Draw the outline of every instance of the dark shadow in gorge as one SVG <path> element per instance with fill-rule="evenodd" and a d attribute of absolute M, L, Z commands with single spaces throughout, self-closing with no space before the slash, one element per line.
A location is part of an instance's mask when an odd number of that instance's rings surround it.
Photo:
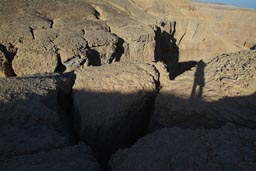
<path fill-rule="evenodd" d="M 72 111 L 72 85 L 74 82 L 75 77 L 74 73 L 70 72 L 62 75 L 54 74 L 47 74 L 43 75 L 41 74 L 21 77 L 9 78 L 1 78 L 4 79 L 9 79 L 8 83 L 16 83 L 15 87 L 10 85 L 2 85 L 10 91 L 2 92 L 0 87 L 0 93 L 2 97 L 0 100 L 0 134 L 1 138 L 0 143 L 0 158 L 10 158 L 16 156 L 35 154 L 41 152 L 47 152 L 76 144 L 77 140 L 73 131 L 73 116 L 71 115 Z M 20 86 L 15 80 L 19 82 L 24 82 L 29 81 L 26 83 L 41 80 L 36 88 L 30 91 L 28 88 L 24 88 L 22 83 Z M 56 89 L 47 89 L 47 87 L 43 90 L 40 83 L 46 81 L 52 79 L 57 83 Z M 40 91 L 47 91 L 45 93 L 41 93 Z M 6 98 L 9 100 L 2 100 Z M 22 91 L 19 90 L 21 87 Z M 9 96 L 13 98 L 8 98 Z"/>
<path fill-rule="evenodd" d="M 179 57 L 180 53 L 179 52 L 179 48 L 177 44 L 177 40 L 175 39 L 176 27 L 176 21 L 173 21 L 168 23 L 162 22 L 160 23 L 161 27 L 156 27 L 155 30 L 156 37 L 155 39 L 156 43 L 155 54 L 155 61 L 160 61 L 164 62 L 167 66 L 167 71 L 168 69 L 170 79 L 173 80 L 179 75 L 186 71 L 191 69 L 192 67 L 196 65 L 196 61 L 193 61 L 179 62 Z"/>
<path fill-rule="evenodd" d="M 224 97 L 212 102 L 207 102 L 202 99 L 195 99 L 192 102 L 189 97 L 185 98 L 179 97 L 172 94 L 168 94 L 164 93 L 159 95 L 161 98 L 162 104 L 156 106 L 153 113 L 149 131 L 147 132 L 153 132 L 156 130 L 163 128 L 172 128 L 176 127 L 186 129 L 217 129 L 227 124 L 231 123 L 237 127 L 243 127 L 255 129 L 256 127 L 256 92 L 252 94 L 247 96 L 229 97 Z M 169 104 L 166 108 L 165 106 Z"/>
<path fill-rule="evenodd" d="M 96 154 L 104 169 L 107 169 L 107 163 L 112 154 L 114 154 L 118 149 L 129 148 L 140 138 L 151 132 L 149 129 L 152 125 L 150 124 L 154 117 L 160 117 L 160 120 L 165 123 L 155 123 L 153 131 L 166 127 L 170 128 L 175 127 L 190 129 L 217 129 L 227 124 L 232 123 L 237 127 L 243 127 L 256 128 L 256 111 L 254 110 L 256 106 L 256 93 L 248 96 L 234 97 L 224 97 L 216 101 L 210 102 L 203 101 L 202 99 L 195 99 L 192 103 L 189 98 L 185 99 L 171 94 L 161 94 L 170 102 L 172 106 L 171 110 L 164 111 L 171 108 L 161 107 L 159 111 L 162 111 L 153 117 L 151 114 L 155 101 L 155 97 L 150 95 L 143 98 L 141 95 L 146 93 L 140 92 L 128 94 L 101 92 L 78 91 L 73 94 L 79 93 L 83 100 L 75 99 L 75 109 L 83 104 L 84 106 L 80 108 L 80 112 L 76 110 L 75 114 L 75 120 L 76 132 L 79 132 L 79 140 L 84 142 L 92 147 Z"/>
<path fill-rule="evenodd" d="M 117 46 L 115 53 L 113 55 L 113 59 L 111 59 L 111 61 L 108 62 L 110 63 L 114 62 L 112 61 L 119 62 L 121 58 L 121 57 L 125 50 L 124 49 L 124 43 L 125 43 L 124 39 L 121 38 L 114 34 L 114 35 L 118 37 L 118 42 L 116 46 Z"/>
<path fill-rule="evenodd" d="M 140 91 L 132 93 L 126 94 L 119 93 L 97 92 L 84 91 L 78 90 L 80 91 L 74 91 L 74 126 L 80 141 L 84 141 L 86 144 L 90 145 L 97 155 L 97 158 L 100 162 L 102 166 L 106 169 L 108 161 L 112 154 L 121 148 L 127 148 L 134 144 L 139 138 L 145 135 L 149 122 L 151 112 L 153 108 L 157 91 L 153 92 Z"/>

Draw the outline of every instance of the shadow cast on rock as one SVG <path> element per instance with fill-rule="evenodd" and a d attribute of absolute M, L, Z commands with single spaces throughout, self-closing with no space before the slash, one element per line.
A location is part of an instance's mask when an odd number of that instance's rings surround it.
<path fill-rule="evenodd" d="M 143 91 L 125 94 L 112 92 L 99 92 L 75 90 L 73 95 L 75 112 L 74 110 L 74 124 L 77 135 L 80 140 L 91 146 L 96 153 L 103 166 L 106 165 L 109 158 L 114 152 L 120 148 L 127 148 L 136 142 L 138 138 L 144 136 L 149 122 L 150 116 L 154 103 L 156 93 Z"/>
<path fill-rule="evenodd" d="M 170 128 L 175 127 L 187 129 L 216 129 L 221 127 L 227 124 L 231 123 L 237 127 L 256 128 L 256 93 L 247 96 L 229 97 L 224 97 L 218 100 L 210 102 L 206 102 L 202 97 L 186 98 L 182 98 L 171 94 L 164 93 L 159 95 L 161 100 L 166 102 L 159 105 L 155 105 L 154 111 L 152 114 L 151 120 L 149 128 L 149 133 L 154 131 L 165 127 Z"/>
<path fill-rule="evenodd" d="M 169 28 L 171 29 L 167 31 L 160 27 L 156 27 L 155 30 L 156 37 L 155 39 L 156 43 L 155 54 L 155 61 L 159 61 L 163 62 L 167 65 L 167 69 L 169 73 L 169 76 L 170 80 L 174 80 L 179 75 L 195 66 L 197 62 L 193 61 L 179 62 L 179 58 L 180 54 L 179 46 L 177 44 L 177 40 L 175 39 L 176 27 L 176 22 L 174 21 L 169 23 Z M 165 27 L 166 23 L 162 23 L 162 26 Z"/>

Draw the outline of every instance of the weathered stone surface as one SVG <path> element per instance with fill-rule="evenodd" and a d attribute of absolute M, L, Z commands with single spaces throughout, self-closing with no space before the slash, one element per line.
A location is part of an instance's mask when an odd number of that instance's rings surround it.
<path fill-rule="evenodd" d="M 1 1 L 1 15 L 0 20 L 2 24 L 0 25 L 1 38 L 0 43 L 10 43 L 19 48 L 17 55 L 14 60 L 14 71 L 19 75 L 67 70 L 68 71 L 76 69 L 81 66 L 94 65 L 102 65 L 116 61 L 132 62 L 137 61 L 163 61 L 170 65 L 170 62 L 180 62 L 211 58 L 222 53 L 233 52 L 252 48 L 255 44 L 255 10 L 250 10 L 242 9 L 220 5 L 204 4 L 187 0 L 183 0 L 179 1 L 175 0 L 171 2 L 166 0 L 147 0 L 125 1 L 111 0 L 107 1 L 79 0 L 72 1 L 68 0 L 60 1 L 61 0 L 52 1 L 32 0 L 28 2 L 19 2 L 16 0 L 11 2 Z M 49 36 L 49 32 L 57 33 L 56 36 Z"/>
<path fill-rule="evenodd" d="M 78 19 L 74 20 L 68 19 L 63 20 L 59 20 L 55 21 L 54 28 L 59 29 L 59 35 L 55 42 L 58 46 L 61 58 L 65 66 L 71 69 L 75 69 L 79 66 L 87 65 L 96 66 L 105 64 L 110 63 L 115 60 L 116 56 L 116 47 L 119 40 L 117 36 L 113 35 L 110 31 L 110 29 L 104 22 L 92 20 L 84 20 Z M 81 60 L 80 65 L 76 66 L 71 65 L 78 61 Z"/>
<path fill-rule="evenodd" d="M 78 171 L 99 171 L 101 170 L 100 166 L 96 160 L 90 148 L 84 144 L 81 144 L 60 149 L 53 150 L 49 152 L 42 152 L 30 155 L 23 155 L 15 157 L 11 159 L 6 160 L 2 160 L 0 164 L 0 170 L 5 171 L 9 170 L 22 171 L 26 170 L 27 171 L 35 171 L 33 170 L 43 171 L 47 170 L 52 171 L 71 171 L 69 170 Z"/>
<path fill-rule="evenodd" d="M 155 107 L 152 117 L 150 129 L 153 130 L 162 127 L 172 127 L 201 128 L 218 127 L 226 123 L 231 122 L 238 126 L 242 126 L 254 128 L 256 127 L 256 93 L 255 95 L 256 89 L 256 51 L 242 51 L 238 53 L 224 54 L 213 59 L 206 63 L 202 61 L 198 63 L 196 67 L 179 76 L 173 81 L 171 81 L 162 88 L 156 100 Z"/>
<path fill-rule="evenodd" d="M 70 118 L 67 113 L 69 109 L 69 103 L 73 81 L 71 78 L 66 77 L 55 74 L 56 75 L 37 75 L 26 77 L 4 78 L 0 79 L 0 137 L 1 135 L 0 144 L 0 150 L 1 158 L 24 154 L 29 154 L 44 150 L 48 150 L 61 147 L 72 144 L 74 142 L 74 138 L 71 132 L 71 123 Z"/>
<path fill-rule="evenodd" d="M 124 40 L 123 47 L 123 49 L 119 49 L 123 51 L 122 55 L 120 57 L 120 61 L 125 62 L 133 62 L 135 61 L 140 62 L 145 61 L 143 62 L 148 62 L 155 61 L 155 46 L 156 48 L 155 34 L 154 29 L 146 25 L 142 25 L 128 26 L 119 28 L 119 27 L 116 29 L 110 24 L 111 27 L 114 32 L 115 33 Z"/>
<path fill-rule="evenodd" d="M 13 68 L 15 72 L 18 76 L 41 73 L 53 73 L 56 69 L 58 65 L 58 57 L 57 50 L 53 43 L 49 42 L 51 41 L 48 36 L 45 36 L 45 39 L 38 39 L 33 41 L 33 42 L 29 41 L 25 41 L 21 44 L 17 45 L 18 49 L 17 53 L 13 61 Z"/>
<path fill-rule="evenodd" d="M 215 171 L 224 170 L 254 170 L 256 166 L 255 156 L 256 148 L 255 149 L 256 134 L 255 130 L 245 129 L 238 129 L 228 126 L 226 126 L 219 129 L 201 130 L 194 130 L 175 128 L 162 129 L 142 138 L 134 145 L 130 149 L 120 150 L 115 154 L 113 155 L 109 163 L 109 167 L 111 171 L 132 171 L 136 170 L 153 171 L 188 170 L 217 170 Z"/>
<path fill-rule="evenodd" d="M 151 108 L 152 108 L 157 89 L 157 84 L 159 77 L 155 67 L 149 64 L 131 63 L 114 63 L 114 64 L 97 67 L 90 67 L 81 69 L 76 72 L 76 81 L 74 85 L 74 106 L 77 111 L 74 116 L 76 129 L 80 139 L 88 143 L 104 160 L 114 151 L 121 147 L 125 147 L 136 141 L 137 138 L 142 135 L 148 123 Z"/>
<path fill-rule="evenodd" d="M 8 8 L 0 8 L 3 12 L 3 16 L 1 16 L 0 21 L 4 23 L 0 28 L 1 33 L 3 32 L 2 38 L 0 43 L 10 42 L 18 48 L 18 50 L 13 61 L 13 69 L 18 76 L 39 73 L 47 73 L 69 71 L 84 65 L 100 65 L 110 63 L 118 56 L 117 49 L 117 45 L 119 41 L 118 37 L 111 33 L 110 29 L 105 22 L 102 22 L 97 19 L 98 13 L 90 4 L 79 0 L 75 2 L 57 0 L 59 1 L 31 1 L 26 3 L 22 2 L 13 2 L 9 4 Z M 15 14 L 11 15 L 7 12 L 13 7 L 15 12 L 11 11 Z M 1 7 L 7 5 L 3 1 Z M 5 22 L 6 17 L 11 21 Z"/>
<path fill-rule="evenodd" d="M 49 18 L 53 20 L 66 19 L 97 19 L 98 15 L 97 11 L 89 4 L 84 1 L 78 0 L 73 1 L 67 0 L 62 1 L 60 0 L 53 1 L 49 0 L 45 1 L 40 0 L 35 2 L 32 1 L 31 4 L 37 11 L 39 13 L 43 16 L 47 16 Z"/>

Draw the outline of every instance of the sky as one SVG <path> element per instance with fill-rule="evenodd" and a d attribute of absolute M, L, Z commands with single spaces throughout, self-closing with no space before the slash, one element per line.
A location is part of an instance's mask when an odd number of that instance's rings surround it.
<path fill-rule="evenodd" d="M 208 2 L 216 3 L 227 4 L 237 6 L 243 8 L 252 8 L 256 9 L 256 0 L 197 0 L 195 1 Z"/>

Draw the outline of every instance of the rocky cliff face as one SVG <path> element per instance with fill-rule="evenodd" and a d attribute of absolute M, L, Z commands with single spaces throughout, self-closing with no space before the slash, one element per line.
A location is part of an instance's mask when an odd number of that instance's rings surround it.
<path fill-rule="evenodd" d="M 113 0 L 107 1 L 77 0 L 73 2 L 68 0 L 62 1 L 39 1 L 34 0 L 25 2 L 9 2 L 5 1 L 1 2 L 1 15 L 0 19 L 1 23 L 0 29 L 1 37 L 0 44 L 7 49 L 10 44 L 17 50 L 12 58 L 8 59 L 9 65 L 5 62 L 1 62 L 1 70 L 5 72 L 13 69 L 14 73 L 6 73 L 5 76 L 15 75 L 25 75 L 33 73 L 39 73 L 59 71 L 69 71 L 75 69 L 80 66 L 97 66 L 107 64 L 116 61 L 126 62 L 133 61 L 163 61 L 169 65 L 169 61 L 180 62 L 195 60 L 206 59 L 223 53 L 232 52 L 253 48 L 255 44 L 255 30 L 256 26 L 255 19 L 255 10 L 248 10 L 216 5 L 197 3 L 186 0 L 178 1 L 134 0 L 121 1 Z"/>

